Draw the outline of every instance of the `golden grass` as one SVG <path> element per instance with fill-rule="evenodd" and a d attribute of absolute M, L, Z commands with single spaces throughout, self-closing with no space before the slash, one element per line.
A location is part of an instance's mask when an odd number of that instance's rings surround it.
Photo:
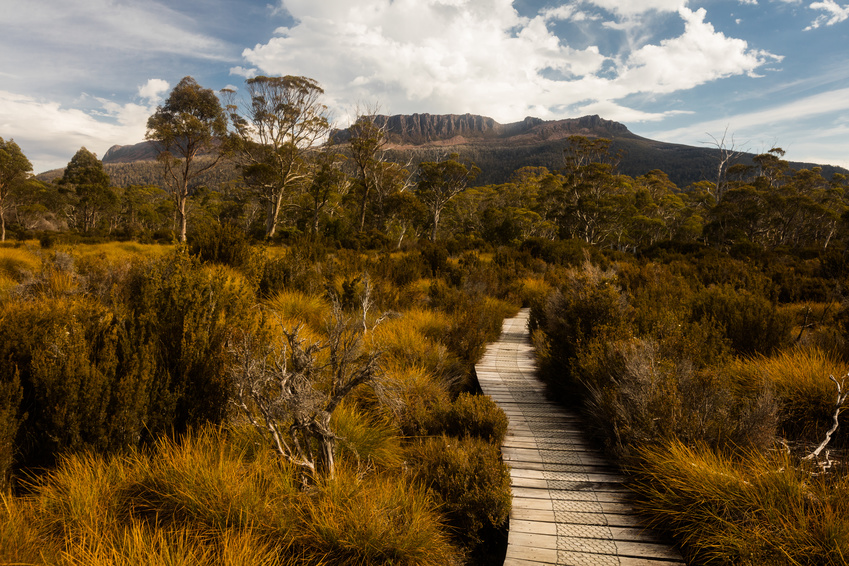
<path fill-rule="evenodd" d="M 704 447 L 689 447 L 677 442 L 642 449 L 635 487 L 639 495 L 641 512 L 650 518 L 653 525 L 674 533 L 693 563 L 715 563 L 719 564 L 821 566 L 846 564 L 849 552 L 849 476 L 813 477 L 782 452 L 768 454 L 748 453 L 730 458 Z"/>
<path fill-rule="evenodd" d="M 361 460 L 342 458 L 335 478 L 322 478 L 307 492 L 301 489 L 293 469 L 280 460 L 269 448 L 255 445 L 258 435 L 238 430 L 234 434 L 211 428 L 187 435 L 178 442 L 162 440 L 150 452 L 108 458 L 86 455 L 70 456 L 34 486 L 30 497 L 21 499 L 0 495 L 0 563 L 110 566 L 216 564 L 221 566 L 335 564 L 341 565 L 398 564 L 423 566 L 456 563 L 457 553 L 448 541 L 433 502 L 400 473 L 370 472 L 380 462 L 398 464 L 401 451 L 390 429 L 343 409 L 339 419 L 350 421 L 342 427 L 359 446 Z"/>
<path fill-rule="evenodd" d="M 134 242 L 119 242 L 118 241 L 94 244 L 78 244 L 71 246 L 61 246 L 57 249 L 71 254 L 75 259 L 85 260 L 90 259 L 112 263 L 134 259 L 158 259 L 174 251 L 174 245 L 148 244 L 142 244 Z"/>
<path fill-rule="evenodd" d="M 828 376 L 834 376 L 839 382 L 849 371 L 849 364 L 838 360 L 820 349 L 795 347 L 767 357 L 763 356 L 732 361 L 729 367 L 733 380 L 744 390 L 753 390 L 765 382 L 769 388 L 774 390 L 780 406 L 780 421 L 784 434 L 796 439 L 811 441 L 821 440 L 824 433 L 831 425 L 831 419 L 834 412 L 837 392 L 836 387 Z"/>
<path fill-rule="evenodd" d="M 269 310 L 273 311 L 280 320 L 284 320 L 296 325 L 300 323 L 305 325 L 313 332 L 319 332 L 324 329 L 326 321 L 330 318 L 331 310 L 329 302 L 321 296 L 315 295 L 310 295 L 294 290 L 284 290 L 267 300 L 265 304 Z"/>

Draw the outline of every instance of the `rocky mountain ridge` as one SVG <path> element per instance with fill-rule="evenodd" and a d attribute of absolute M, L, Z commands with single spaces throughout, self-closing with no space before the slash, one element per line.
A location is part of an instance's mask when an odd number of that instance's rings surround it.
<path fill-rule="evenodd" d="M 436 145 L 454 145 L 472 143 L 496 143 L 508 141 L 512 143 L 525 144 L 564 139 L 572 135 L 582 135 L 590 137 L 635 136 L 623 124 L 603 119 L 596 115 L 579 118 L 548 121 L 532 117 L 514 123 L 502 124 L 489 117 L 471 114 L 455 115 L 434 115 L 425 113 L 421 114 L 387 116 L 379 115 L 372 117 L 376 124 L 385 128 L 391 146 L 400 148 L 413 146 Z M 347 130 L 336 130 L 331 135 L 332 140 L 343 143 L 351 137 Z"/>

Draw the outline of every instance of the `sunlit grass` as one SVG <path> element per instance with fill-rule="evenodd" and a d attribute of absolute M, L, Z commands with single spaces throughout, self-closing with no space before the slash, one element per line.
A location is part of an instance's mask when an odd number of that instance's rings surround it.
<path fill-rule="evenodd" d="M 315 333 L 322 330 L 331 313 L 330 303 L 324 298 L 317 295 L 310 295 L 294 290 L 284 290 L 267 300 L 265 304 L 280 320 L 285 320 L 295 324 L 302 323 Z"/>
<path fill-rule="evenodd" d="M 149 244 L 143 244 L 135 242 L 119 242 L 115 241 L 95 244 L 76 244 L 72 246 L 61 246 L 57 248 L 69 253 L 77 259 L 83 260 L 91 258 L 111 263 L 133 259 L 158 259 L 175 250 L 173 245 Z"/>
<path fill-rule="evenodd" d="M 149 452 L 107 458 L 87 455 L 70 456 L 31 488 L 32 496 L 23 500 L 4 495 L 0 501 L 0 562 L 9 564 L 114 565 L 206 564 L 241 565 L 337 564 L 342 565 L 390 564 L 429 565 L 454 563 L 457 554 L 446 538 L 436 507 L 423 491 L 411 485 L 402 473 L 380 471 L 385 463 L 396 467 L 402 453 L 388 427 L 363 419 L 352 411 L 341 410 L 337 421 L 351 446 L 356 445 L 360 458 L 342 458 L 335 478 L 324 477 L 308 490 L 303 490 L 295 472 L 268 447 L 254 444 L 260 436 L 211 428 L 187 435 L 178 441 L 162 440 Z"/>
<path fill-rule="evenodd" d="M 782 452 L 766 454 L 752 453 L 727 457 L 704 447 L 689 447 L 677 442 L 642 449 L 642 463 L 637 473 L 636 489 L 640 500 L 639 508 L 654 524 L 674 533 L 690 552 L 692 563 L 796 565 L 844 565 L 849 557 L 849 477 L 813 477 L 796 462 Z"/>
<path fill-rule="evenodd" d="M 838 360 L 818 348 L 792 348 L 768 357 L 759 357 L 734 360 L 729 368 L 735 381 L 743 388 L 753 388 L 764 382 L 774 390 L 780 406 L 780 421 L 783 431 L 794 439 L 798 438 L 810 441 L 820 440 L 825 431 L 830 427 L 837 394 L 836 385 L 828 378 L 833 375 L 839 382 L 849 371 L 849 364 Z"/>

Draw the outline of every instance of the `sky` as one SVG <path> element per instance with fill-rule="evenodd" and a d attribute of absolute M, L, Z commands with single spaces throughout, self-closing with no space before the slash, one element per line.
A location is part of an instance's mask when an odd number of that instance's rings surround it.
<path fill-rule="evenodd" d="M 183 76 L 193 76 L 204 88 L 244 90 L 244 79 L 255 76 L 303 75 L 319 81 L 336 126 L 345 127 L 361 108 L 378 108 L 381 114 L 481 114 L 506 124 L 531 116 L 551 120 L 595 114 L 624 124 L 634 133 L 657 140 L 709 147 L 718 144 L 758 153 L 781 146 L 788 160 L 849 166 L 849 2 L 835 0 L 270 0 L 0 0 L 0 138 L 15 140 L 39 172 L 64 166 L 81 146 L 102 157 L 109 147 L 143 142 L 147 119 Z"/>

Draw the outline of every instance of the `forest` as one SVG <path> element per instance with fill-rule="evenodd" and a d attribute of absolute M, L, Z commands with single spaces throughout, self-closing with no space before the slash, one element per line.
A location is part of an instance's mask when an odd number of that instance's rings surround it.
<path fill-rule="evenodd" d="M 849 551 L 849 441 L 843 416 L 849 367 L 849 178 L 790 167 L 779 147 L 741 163 L 733 148 L 721 146 L 712 176 L 680 188 L 660 169 L 635 177 L 622 174 L 609 139 L 570 137 L 559 168 L 520 167 L 506 184 L 475 186 L 480 169 L 464 155 L 446 154 L 416 164 L 391 160 L 384 131 L 363 111 L 345 145 L 324 144 L 328 123 L 320 86 L 306 77 L 257 77 L 246 82 L 247 100 L 207 90 L 186 76 L 148 122 L 148 138 L 161 147 L 156 184 L 117 187 L 95 155 L 82 147 L 53 182 L 38 181 L 17 143 L 0 139 L 0 474 L 0 562 L 35 564 L 495 564 L 503 548 L 510 505 L 509 473 L 498 455 L 507 417 L 477 386 L 473 367 L 508 315 L 530 306 L 532 336 L 543 379 L 554 398 L 581 411 L 591 432 L 626 473 L 641 515 L 674 541 L 690 564 L 845 564 Z M 222 166 L 237 172 L 236 181 L 216 182 Z"/>

